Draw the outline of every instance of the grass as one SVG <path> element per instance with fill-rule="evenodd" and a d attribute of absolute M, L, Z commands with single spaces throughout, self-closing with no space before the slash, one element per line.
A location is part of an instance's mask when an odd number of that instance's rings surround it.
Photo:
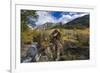
<path fill-rule="evenodd" d="M 89 59 L 89 28 L 81 29 L 68 29 L 60 28 L 59 30 L 61 34 L 61 41 L 63 45 L 64 53 L 65 54 L 61 56 L 61 60 L 75 60 L 80 59 L 78 60 L 82 59 Z M 50 42 L 51 38 L 50 40 L 50 35 L 54 29 L 49 29 L 43 30 L 45 29 L 38 30 L 40 29 L 35 29 L 33 30 L 29 30 L 21 33 L 21 40 L 22 44 L 26 45 L 24 44 L 28 43 L 31 44 L 33 42 L 37 42 L 41 45 L 41 49 L 46 49 L 50 44 Z M 23 48 L 22 46 L 21 48 Z M 87 49 L 84 49 L 85 48 Z M 85 58 L 84 57 L 85 55 Z"/>

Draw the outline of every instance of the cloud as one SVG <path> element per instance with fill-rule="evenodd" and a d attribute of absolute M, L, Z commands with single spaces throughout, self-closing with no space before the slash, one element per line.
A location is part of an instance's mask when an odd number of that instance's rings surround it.
<path fill-rule="evenodd" d="M 63 24 L 68 22 L 79 17 L 81 17 L 88 14 L 89 13 L 77 12 L 63 12 L 59 14 L 63 14 L 57 19 L 57 16 L 52 15 L 52 12 L 48 11 L 36 11 L 36 12 L 37 17 L 38 15 L 37 20 L 35 23 L 36 25 L 40 25 L 44 24 L 48 22 L 53 23 L 57 23 L 61 22 Z M 54 13 L 54 12 L 53 11 L 53 13 Z"/>
<path fill-rule="evenodd" d="M 68 22 L 73 18 L 69 15 L 62 15 L 62 17 L 57 21 L 62 23 L 63 23 L 63 24 Z"/>
<path fill-rule="evenodd" d="M 71 12 L 67 13 L 62 13 L 62 17 L 57 21 L 62 23 L 63 23 L 63 24 L 68 22 L 79 17 L 81 17 L 88 14 L 89 13 L 80 13 L 74 12 Z"/>
<path fill-rule="evenodd" d="M 52 16 L 49 12 L 45 11 L 36 11 L 37 16 L 38 14 L 38 19 L 36 23 L 36 25 L 41 25 L 48 22 L 55 23 L 56 21 L 55 17 Z"/>

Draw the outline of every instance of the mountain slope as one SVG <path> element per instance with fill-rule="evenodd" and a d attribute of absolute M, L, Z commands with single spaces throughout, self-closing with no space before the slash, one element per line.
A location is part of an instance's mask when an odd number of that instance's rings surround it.
<path fill-rule="evenodd" d="M 90 17 L 89 19 L 89 15 L 85 15 L 85 16 L 77 18 L 65 24 L 60 24 L 60 23 L 52 28 L 63 28 L 67 29 L 78 28 L 80 29 L 89 27 L 89 23 L 90 25 L 89 21 Z"/>
<path fill-rule="evenodd" d="M 89 15 L 85 15 L 85 16 L 77 18 L 67 23 L 66 25 L 80 25 L 84 26 L 89 27 Z"/>

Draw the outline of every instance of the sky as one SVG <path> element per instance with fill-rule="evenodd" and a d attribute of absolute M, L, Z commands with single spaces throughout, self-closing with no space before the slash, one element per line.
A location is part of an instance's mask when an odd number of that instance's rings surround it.
<path fill-rule="evenodd" d="M 64 24 L 69 22 L 70 21 L 79 17 L 81 17 L 85 15 L 88 15 L 88 13 L 84 12 L 69 12 L 65 11 L 67 12 L 53 11 L 36 11 L 37 18 L 31 17 L 29 18 L 29 22 L 33 25 L 41 25 L 47 23 L 60 23 Z"/>

